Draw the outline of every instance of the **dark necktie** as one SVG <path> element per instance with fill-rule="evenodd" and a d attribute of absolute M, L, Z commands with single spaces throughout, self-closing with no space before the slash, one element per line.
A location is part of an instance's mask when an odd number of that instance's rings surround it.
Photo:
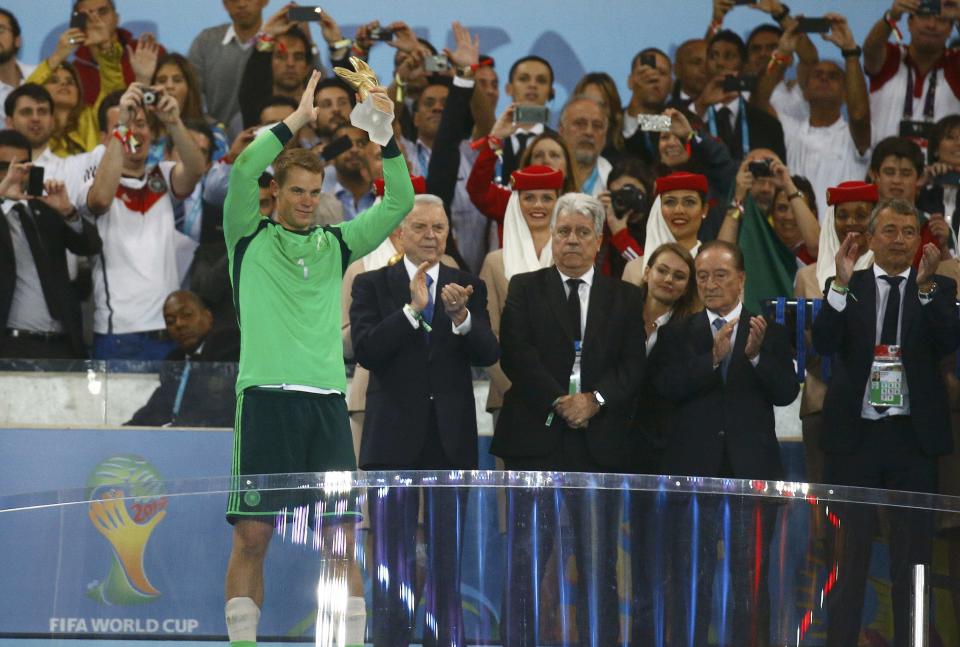
<path fill-rule="evenodd" d="M 889 284 L 890 288 L 884 313 L 880 341 L 880 345 L 896 345 L 897 343 L 899 318 L 901 297 L 899 286 L 904 279 L 898 276 L 882 276 L 881 278 Z"/>
<path fill-rule="evenodd" d="M 717 113 L 716 118 L 718 136 L 732 151 L 734 130 L 732 124 L 732 112 L 728 107 L 724 106 Z"/>
<path fill-rule="evenodd" d="M 434 299 L 430 289 L 433 284 L 434 280 L 429 274 L 425 276 L 428 293 L 428 301 L 426 306 L 422 313 L 422 317 L 428 324 L 432 323 L 432 319 L 434 314 Z"/>
<path fill-rule="evenodd" d="M 23 232 L 32 253 L 37 272 L 40 279 L 41 288 L 50 316 L 58 321 L 62 321 L 62 315 L 59 310 L 58 303 L 53 294 L 53 279 L 50 261 L 32 213 L 32 208 L 22 203 L 17 203 L 13 207 L 19 218 Z"/>
<path fill-rule="evenodd" d="M 574 334 L 574 340 L 578 341 L 582 340 L 581 322 L 581 306 L 579 294 L 579 285 L 584 282 L 580 279 L 571 278 L 566 280 L 569 290 L 567 302 L 567 306 L 570 320 Z"/>
<path fill-rule="evenodd" d="M 726 382 L 728 370 L 732 355 L 732 351 L 722 360 L 721 367 L 721 372 L 724 382 Z M 714 338 L 719 333 L 720 329 L 728 323 L 723 317 L 719 317 L 714 320 L 712 325 L 714 329 L 713 334 Z"/>
<path fill-rule="evenodd" d="M 526 147 L 528 140 L 532 137 L 532 133 L 516 133 L 515 136 L 517 138 L 518 146 L 515 152 L 515 156 L 518 161 L 522 154 Z"/>

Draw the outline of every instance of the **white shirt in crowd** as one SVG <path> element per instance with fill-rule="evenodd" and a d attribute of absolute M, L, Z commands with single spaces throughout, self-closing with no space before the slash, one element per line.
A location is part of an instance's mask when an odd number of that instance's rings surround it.
<path fill-rule="evenodd" d="M 144 179 L 121 178 L 117 195 L 107 212 L 95 219 L 103 243 L 102 253 L 94 259 L 92 271 L 94 290 L 94 332 L 100 334 L 120 334 L 164 329 L 163 302 L 169 294 L 180 287 L 176 254 L 176 235 L 182 236 L 175 229 L 170 175 L 175 162 L 161 162 L 157 168 L 166 186 L 166 191 L 159 193 L 150 190 L 150 180 L 156 185 L 157 178 L 149 169 Z M 85 205 L 92 181 L 84 187 L 81 197 Z"/>
<path fill-rule="evenodd" d="M 824 127 L 815 127 L 810 124 L 809 118 L 797 119 L 790 115 L 778 113 L 783 130 L 787 156 L 786 162 L 792 174 L 806 177 L 812 184 L 817 201 L 818 213 L 822 221 L 827 208 L 826 199 L 827 189 L 842 182 L 865 179 L 869 165 L 869 149 L 863 155 L 857 150 L 847 121 L 841 116 L 834 124 Z"/>
<path fill-rule="evenodd" d="M 18 60 L 16 63 L 21 75 L 21 85 L 32 73 L 36 67 L 35 65 L 25 64 Z M 7 97 L 17 86 L 7 84 L 6 82 L 0 81 L 0 108 L 2 108 Z"/>

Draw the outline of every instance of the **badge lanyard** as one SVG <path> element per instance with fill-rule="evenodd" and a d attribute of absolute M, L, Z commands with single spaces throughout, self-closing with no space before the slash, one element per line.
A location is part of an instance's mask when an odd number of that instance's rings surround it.
<path fill-rule="evenodd" d="M 584 183 L 582 189 L 583 193 L 592 195 L 594 187 L 599 177 L 598 164 L 595 164 L 594 168 L 591 174 Z"/>
<path fill-rule="evenodd" d="M 750 149 L 750 144 L 745 103 L 741 95 L 739 98 L 738 119 L 740 123 L 741 131 L 741 136 L 742 152 L 744 156 Z M 715 138 L 719 137 L 716 122 L 716 109 L 712 105 L 707 112 L 709 133 Z"/>
<path fill-rule="evenodd" d="M 934 117 L 935 98 L 936 94 L 938 77 L 937 76 L 938 68 L 934 68 L 930 73 L 930 80 L 924 103 L 924 111 L 923 116 L 926 121 L 932 121 Z M 914 88 L 914 79 L 913 68 L 907 63 L 907 90 L 904 101 L 903 116 L 905 120 L 913 120 Z"/>

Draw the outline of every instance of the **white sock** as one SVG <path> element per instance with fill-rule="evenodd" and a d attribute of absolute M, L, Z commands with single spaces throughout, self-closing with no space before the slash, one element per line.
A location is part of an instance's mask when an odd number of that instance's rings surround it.
<path fill-rule="evenodd" d="M 367 617 L 366 612 L 365 597 L 351 596 L 348 600 L 346 610 L 346 643 L 348 647 L 364 645 L 366 622 Z"/>
<path fill-rule="evenodd" d="M 225 612 L 228 635 L 230 642 L 242 641 L 256 642 L 256 634 L 257 626 L 260 615 L 260 610 L 252 599 L 248 597 L 236 597 L 228 600 L 225 606 Z"/>

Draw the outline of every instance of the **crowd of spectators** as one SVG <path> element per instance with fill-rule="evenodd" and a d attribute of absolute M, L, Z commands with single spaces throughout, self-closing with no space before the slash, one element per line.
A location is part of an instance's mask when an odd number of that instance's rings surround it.
<path fill-rule="evenodd" d="M 329 72 L 386 45 L 396 50 L 392 70 L 381 70 L 397 112 L 393 130 L 418 193 L 434 195 L 447 221 L 435 261 L 480 277 L 485 313 L 461 330 L 453 303 L 455 337 L 488 324 L 499 345 L 487 407 L 498 422 L 493 452 L 517 469 L 538 467 L 536 443 L 519 430 L 544 426 L 537 407 L 575 360 L 578 376 L 582 333 L 584 381 L 600 385 L 592 401 L 551 397 L 547 402 L 572 433 L 602 411 L 633 407 L 619 423 L 637 431 L 627 454 L 598 444 L 599 431 L 581 448 L 575 432 L 551 458 L 571 470 L 666 472 L 746 478 L 780 478 L 779 458 L 736 444 L 731 419 L 758 430 L 751 442 L 777 447 L 768 408 L 791 403 L 799 391 L 785 334 L 763 318 L 763 299 L 782 296 L 834 300 L 858 293 L 857 273 L 883 263 L 909 273 L 923 308 L 960 273 L 960 52 L 957 37 L 960 3 L 895 0 L 861 39 L 841 15 L 829 12 L 813 31 L 780 0 L 761 0 L 749 6 L 759 24 L 744 37 L 723 25 L 736 0 L 716 0 L 704 35 L 679 42 L 673 57 L 658 48 L 642 48 L 631 61 L 626 102 L 604 70 L 585 74 L 564 106 L 553 106 L 556 61 L 530 54 L 515 61 L 494 61 L 466 26 L 453 22 L 454 48 L 440 51 L 402 22 L 366 24 L 346 35 L 327 10 L 314 22 L 292 22 L 287 7 L 265 17 L 265 0 L 222 0 L 230 21 L 199 32 L 186 55 L 167 51 L 154 35 L 123 30 L 113 0 L 75 0 L 70 23 L 47 58 L 34 67 L 20 62 L 22 17 L 0 8 L 0 98 L 7 121 L 0 133 L 0 358 L 187 361 L 187 368 L 161 375 L 161 386 L 130 424 L 232 424 L 233 393 L 222 377 L 196 381 L 184 396 L 190 362 L 238 360 L 238 326 L 223 228 L 225 196 L 234 162 L 256 137 L 296 112 L 313 69 L 325 73 L 314 93 L 315 118 L 284 145 L 312 152 L 326 167 L 314 224 L 324 226 L 354 220 L 383 198 L 383 150 L 349 120 L 357 99 L 354 89 Z M 807 451 L 808 478 L 845 482 L 829 456 L 854 450 L 832 444 L 823 420 L 833 413 L 821 362 L 808 362 L 801 417 L 807 448 L 826 447 Z M 367 285 L 363 272 L 410 261 L 413 232 L 402 227 L 374 252 L 344 270 L 344 356 L 379 357 L 356 341 L 350 285 Z M 690 449 L 714 429 L 712 389 L 723 389 L 729 375 L 741 399 L 707 462 Z M 548 358 L 553 331 L 529 310 L 558 308 L 578 353 Z M 915 230 L 895 225 L 911 256 L 906 270 L 890 259 L 904 250 L 882 244 L 880 226 L 901 216 L 916 218 Z M 633 390 L 626 394 L 588 374 L 637 356 L 645 375 L 618 374 Z M 843 354 L 841 324 L 831 320 L 812 332 L 824 352 Z M 279 188 L 269 168 L 260 179 L 260 214 L 272 218 Z M 937 490 L 935 469 L 932 483 L 853 477 L 849 484 Z M 356 452 L 360 453 L 366 404 L 356 391 L 350 393 Z M 610 299 L 606 333 L 598 339 L 589 318 L 596 309 L 591 294 Z M 951 456 L 950 443 L 925 446 L 922 457 Z M 910 416 L 894 405 L 863 420 Z M 938 337 L 937 360 L 957 346 Z M 712 364 L 699 366 L 698 351 L 712 348 Z M 885 321 L 877 323 L 877 341 L 890 343 Z M 832 55 L 822 59 L 813 38 L 822 38 Z M 495 114 L 501 91 L 511 98 L 507 109 Z M 957 386 L 949 367 L 937 382 Z M 853 379 L 835 362 L 834 379 Z M 694 328 L 705 311 L 710 326 Z"/>

